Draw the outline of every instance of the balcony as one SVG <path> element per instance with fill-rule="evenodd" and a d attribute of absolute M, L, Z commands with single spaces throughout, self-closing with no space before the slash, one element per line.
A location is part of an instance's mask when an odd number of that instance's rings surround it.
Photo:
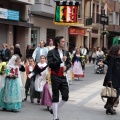
<path fill-rule="evenodd" d="M 34 4 L 35 2 L 35 0 L 30 0 L 32 1 L 26 0 L 10 0 L 10 1 L 18 3 L 26 4 L 27 6 L 27 4 L 30 5 Z"/>
<path fill-rule="evenodd" d="M 53 18 L 54 16 L 54 3 L 50 1 L 52 0 L 43 0 L 45 1 L 41 0 L 35 0 L 35 4 L 31 6 L 31 13 L 38 15 L 45 16 L 45 17 L 49 17 Z"/>

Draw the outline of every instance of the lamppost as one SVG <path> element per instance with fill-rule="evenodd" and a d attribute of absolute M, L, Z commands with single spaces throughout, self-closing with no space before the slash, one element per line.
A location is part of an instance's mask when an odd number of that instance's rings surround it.
<path fill-rule="evenodd" d="M 104 34 L 105 25 L 108 25 L 108 16 L 106 16 L 105 11 L 105 9 L 102 9 L 101 12 L 100 18 L 100 22 L 103 26 L 103 34 L 102 32 L 103 37 L 103 41 L 102 48 L 104 48 L 104 38 L 105 32 Z"/>

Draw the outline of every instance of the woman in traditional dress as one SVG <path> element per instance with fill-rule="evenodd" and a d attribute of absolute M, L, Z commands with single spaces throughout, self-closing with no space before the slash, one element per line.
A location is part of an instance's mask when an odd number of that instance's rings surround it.
<path fill-rule="evenodd" d="M 81 65 L 82 61 L 82 59 L 80 55 L 80 50 L 81 49 L 77 48 L 75 53 L 72 59 L 73 69 L 74 77 L 78 79 L 82 77 L 83 78 L 84 77 L 84 73 Z"/>
<path fill-rule="evenodd" d="M 16 111 L 20 109 L 21 109 L 22 105 L 22 98 L 21 85 L 22 83 L 21 78 L 20 71 L 25 71 L 25 69 L 23 65 L 21 65 L 21 60 L 19 56 L 17 55 L 13 55 L 11 59 L 9 61 L 7 65 L 6 73 L 6 77 L 4 81 L 4 87 L 1 89 L 0 94 L 0 108 L 3 108 L 3 110 Z"/>

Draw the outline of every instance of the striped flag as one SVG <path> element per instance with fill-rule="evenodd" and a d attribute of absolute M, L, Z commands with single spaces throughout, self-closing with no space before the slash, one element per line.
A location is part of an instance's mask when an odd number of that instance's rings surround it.
<path fill-rule="evenodd" d="M 56 6 L 55 17 L 55 22 L 71 23 L 76 23 L 77 21 L 78 16 L 77 18 L 78 15 L 78 6 Z"/>

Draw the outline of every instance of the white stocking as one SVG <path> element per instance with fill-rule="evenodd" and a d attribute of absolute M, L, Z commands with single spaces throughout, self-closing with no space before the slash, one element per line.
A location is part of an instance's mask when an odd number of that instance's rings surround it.
<path fill-rule="evenodd" d="M 57 111 L 58 113 L 58 104 L 59 103 L 56 102 L 52 103 L 53 116 L 53 118 L 54 120 L 58 118 Z"/>
<path fill-rule="evenodd" d="M 64 105 L 66 101 L 60 100 L 58 104 L 58 109 L 59 109 Z"/>

